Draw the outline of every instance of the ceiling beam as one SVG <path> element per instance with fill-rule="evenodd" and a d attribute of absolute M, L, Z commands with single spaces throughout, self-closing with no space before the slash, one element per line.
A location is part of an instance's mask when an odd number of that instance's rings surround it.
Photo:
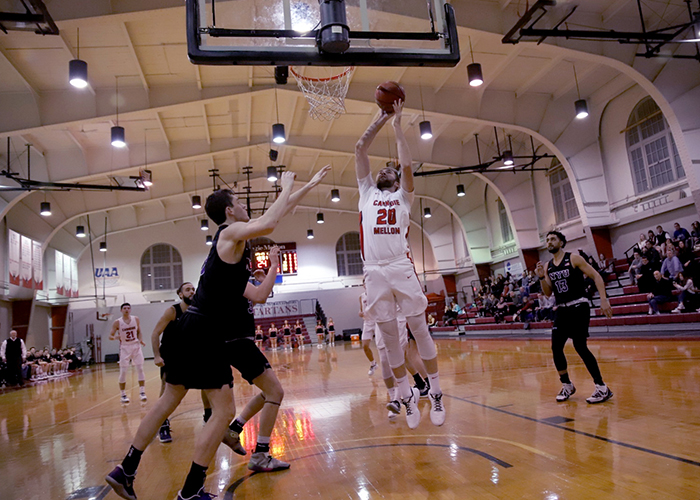
<path fill-rule="evenodd" d="M 334 119 L 330 119 L 329 122 L 325 132 L 323 136 L 323 138 L 322 142 L 325 143 L 327 139 L 334 124 L 335 120 Z"/>
<path fill-rule="evenodd" d="M 513 0 L 501 0 L 500 5 L 501 10 L 505 10 L 512 1 Z"/>
<path fill-rule="evenodd" d="M 15 73 L 20 79 L 23 84 L 31 93 L 37 103 L 40 95 L 39 94 L 35 87 L 16 65 L 11 61 L 7 55 L 6 50 L 0 47 L 0 55 L 7 63 L 12 69 Z"/>
<path fill-rule="evenodd" d="M 168 137 L 161 117 L 158 111 L 155 111 L 155 116 L 164 140 L 167 146 L 169 151 L 171 146 L 170 141 Z"/>
<path fill-rule="evenodd" d="M 484 78 L 484 83 L 479 88 L 479 94 L 482 96 L 491 83 L 495 82 L 503 72 L 505 72 L 508 68 L 520 55 L 524 51 L 526 44 L 516 44 L 509 52 L 496 66 L 489 71 L 485 71 Z"/>
<path fill-rule="evenodd" d="M 615 16 L 628 4 L 630 0 L 616 0 L 603 11 L 602 16 L 603 23 L 607 23 Z"/>
<path fill-rule="evenodd" d="M 444 74 L 443 78 L 438 83 L 434 90 L 434 94 L 438 94 L 438 93 L 446 83 L 459 68 L 461 70 L 465 68 L 461 64 L 457 64 L 457 65 L 451 68 L 442 71 Z"/>
<path fill-rule="evenodd" d="M 203 125 L 207 142 L 207 143 L 210 147 L 212 142 L 211 137 L 208 120 L 206 108 L 206 104 L 202 102 L 201 107 L 202 114 L 203 120 Z"/>
<path fill-rule="evenodd" d="M 546 64 L 546 65 L 533 75 L 518 88 L 515 90 L 516 97 L 520 97 L 527 92 L 555 68 L 564 58 L 562 54 L 558 54 Z"/>
<path fill-rule="evenodd" d="M 149 90 L 149 86 L 147 81 L 142 67 L 140 63 L 130 36 L 126 22 L 121 23 L 130 53 L 136 65 L 137 71 L 143 87 L 146 92 L 150 91 Z"/>

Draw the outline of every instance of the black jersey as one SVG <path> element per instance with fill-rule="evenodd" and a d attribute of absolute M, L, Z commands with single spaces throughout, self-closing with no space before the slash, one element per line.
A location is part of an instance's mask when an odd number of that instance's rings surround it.
<path fill-rule="evenodd" d="M 247 243 L 240 261 L 235 264 L 226 263 L 220 257 L 217 250 L 217 244 L 220 232 L 228 226 L 223 224 L 218 230 L 213 240 L 212 248 L 202 267 L 196 293 L 193 298 L 193 305 L 198 312 L 206 316 L 218 325 L 229 325 L 222 333 L 224 340 L 229 340 L 254 336 L 255 327 L 252 304 L 243 296 L 251 274 L 251 251 Z"/>
<path fill-rule="evenodd" d="M 172 306 L 176 314 L 176 319 L 168 323 L 163 331 L 161 343 L 162 343 L 164 339 L 168 336 L 168 332 L 171 332 L 175 328 L 177 323 L 181 317 L 184 313 L 182 309 L 182 303 L 179 303 Z"/>
<path fill-rule="evenodd" d="M 566 252 L 563 259 L 557 267 L 554 263 L 554 259 L 550 260 L 547 269 L 547 273 L 552 284 L 552 290 L 555 296 L 557 304 L 564 304 L 585 297 L 584 275 L 580 269 L 574 267 L 571 262 L 571 254 Z"/>

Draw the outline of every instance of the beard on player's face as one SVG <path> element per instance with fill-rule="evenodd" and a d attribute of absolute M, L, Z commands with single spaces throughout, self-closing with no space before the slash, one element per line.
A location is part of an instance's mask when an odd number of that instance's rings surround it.
<path fill-rule="evenodd" d="M 558 252 L 562 247 L 561 243 L 559 242 L 549 242 L 547 245 L 547 249 L 549 253 L 554 254 Z"/>
<path fill-rule="evenodd" d="M 192 304 L 192 297 L 183 296 L 182 299 L 184 303 L 188 305 L 188 306 Z"/>

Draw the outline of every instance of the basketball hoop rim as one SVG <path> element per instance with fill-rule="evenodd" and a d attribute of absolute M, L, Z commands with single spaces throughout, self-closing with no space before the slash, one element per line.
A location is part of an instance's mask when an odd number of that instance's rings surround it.
<path fill-rule="evenodd" d="M 344 71 L 340 74 L 325 78 L 318 78 L 306 77 L 296 72 L 293 67 L 288 68 L 295 78 L 311 82 L 324 82 L 336 80 L 341 78 L 345 76 L 350 72 L 354 71 L 355 67 L 351 66 Z"/>

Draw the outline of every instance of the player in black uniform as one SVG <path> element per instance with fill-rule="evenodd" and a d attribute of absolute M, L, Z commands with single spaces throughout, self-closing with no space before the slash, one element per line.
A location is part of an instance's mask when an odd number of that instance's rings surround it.
<path fill-rule="evenodd" d="M 192 302 L 193 297 L 195 293 L 195 288 L 193 284 L 189 282 L 184 282 L 177 288 L 176 292 L 181 302 L 168 307 L 159 320 L 152 333 L 151 340 L 154 356 L 154 363 L 160 367 L 161 377 L 161 387 L 160 396 L 162 396 L 165 390 L 166 380 L 165 375 L 166 371 L 160 339 L 161 333 L 164 339 L 175 327 L 176 323 L 181 317 Z M 163 443 L 168 443 L 172 441 L 169 419 L 166 419 L 159 430 L 159 440 Z M 205 414 L 208 408 L 211 413 L 210 405 L 203 391 L 202 396 L 205 408 Z M 167 341 L 165 343 L 167 347 Z"/>
<path fill-rule="evenodd" d="M 238 324 L 236 330 L 230 330 L 226 345 L 226 352 L 232 366 L 240 372 L 244 379 L 258 387 L 262 392 L 251 399 L 241 413 L 229 426 L 229 430 L 224 439 L 224 443 L 238 453 L 242 450 L 239 436 L 245 424 L 256 414 L 261 412 L 256 446 L 248 465 L 249 469 L 258 472 L 267 472 L 289 468 L 289 464 L 269 455 L 270 439 L 280 405 L 284 395 L 284 390 L 266 358 L 255 345 L 253 338 L 255 326 L 252 312 L 253 306 L 247 302 L 264 303 L 270 294 L 275 281 L 279 260 L 279 249 L 275 247 L 270 253 L 271 267 L 265 278 L 259 286 L 248 283 L 243 295 L 245 302 L 241 302 L 236 314 Z M 326 166 L 309 182 L 290 197 L 288 211 L 299 202 L 304 195 L 324 178 L 331 167 Z M 214 222 L 221 223 L 219 218 L 207 211 Z M 250 259 L 249 247 L 246 258 Z"/>
<path fill-rule="evenodd" d="M 580 256 L 562 251 L 567 242 L 565 236 L 557 231 L 550 231 L 546 238 L 547 249 L 554 256 L 547 264 L 538 263 L 535 271 L 540 280 L 543 292 L 548 296 L 554 293 L 557 305 L 552 332 L 552 349 L 554 361 L 563 386 L 556 398 L 559 402 L 568 400 L 576 390 L 568 375 L 566 358 L 564 354 L 564 347 L 569 337 L 573 340 L 574 347 L 591 375 L 595 384 L 595 392 L 586 401 L 591 404 L 605 402 L 614 395 L 603 381 L 596 359 L 587 346 L 588 331 L 590 320 L 590 304 L 585 295 L 584 275 L 594 280 L 601 300 L 601 309 L 607 318 L 612 317 L 612 309 L 606 295 L 605 285 L 600 275 Z"/>
<path fill-rule="evenodd" d="M 218 190 L 208 197 L 206 207 L 207 215 L 220 226 L 209 254 L 204 263 L 193 302 L 180 320 L 164 346 L 167 362 L 165 393 L 143 419 L 127 456 L 107 477 L 107 481 L 117 494 L 129 500 L 137 499 L 133 488 L 134 476 L 143 451 L 156 435 L 162 423 L 175 410 L 190 388 L 204 389 L 212 405 L 212 416 L 198 435 L 195 444 L 194 459 L 184 485 L 178 496 L 178 500 L 211 500 L 212 496 L 203 490 L 207 468 L 226 432 L 226 427 L 235 415 L 232 386 L 233 380 L 231 366 L 240 363 L 252 363 L 260 359 L 251 359 L 244 343 L 227 342 L 233 336 L 250 337 L 254 328 L 252 309 L 243 294 L 248 291 L 250 274 L 249 250 L 246 253 L 246 241 L 252 238 L 269 235 L 285 215 L 314 187 L 324 178 L 330 167 L 325 167 L 312 181 L 292 195 L 295 173 L 283 172 L 281 182 L 282 190 L 275 202 L 261 218 L 250 221 L 246 207 L 230 190 Z M 245 378 L 251 376 L 243 366 L 237 366 Z M 240 355 L 243 359 L 233 360 L 232 353 Z M 256 351 L 253 341 L 248 339 Z"/>

